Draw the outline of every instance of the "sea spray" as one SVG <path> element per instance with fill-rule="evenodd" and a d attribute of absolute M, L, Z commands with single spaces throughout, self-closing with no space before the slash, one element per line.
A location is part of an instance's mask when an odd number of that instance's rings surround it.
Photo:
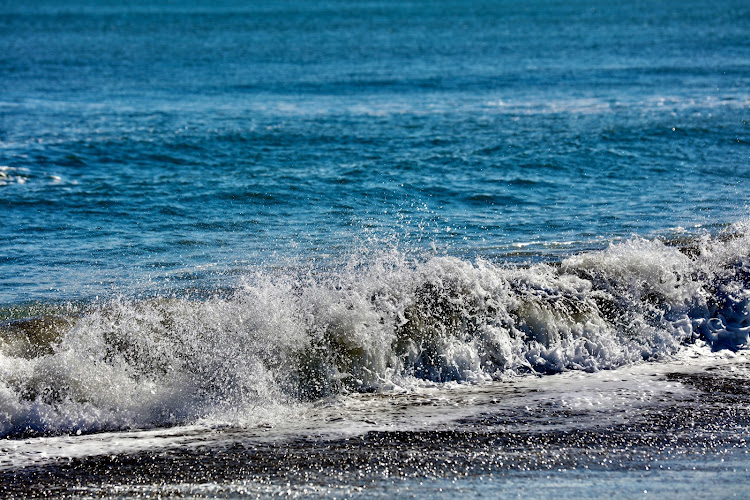
<path fill-rule="evenodd" d="M 478 383 L 514 374 L 606 369 L 672 355 L 683 345 L 703 341 L 717 349 L 746 347 L 750 330 L 750 257 L 747 224 L 738 224 L 719 237 L 706 236 L 681 245 L 637 238 L 597 251 L 571 256 L 561 262 L 512 267 L 479 259 L 472 262 L 453 257 L 432 257 L 417 261 L 397 250 L 363 253 L 338 270 L 266 270 L 247 275 L 237 289 L 197 299 L 170 297 L 139 299 L 116 297 L 77 315 L 9 321 L 3 324 L 0 351 L 0 436 L 13 436 L 168 426 L 200 422 L 212 425 L 255 425 L 292 417 L 300 403 L 351 391 L 381 391 L 454 381 Z"/>

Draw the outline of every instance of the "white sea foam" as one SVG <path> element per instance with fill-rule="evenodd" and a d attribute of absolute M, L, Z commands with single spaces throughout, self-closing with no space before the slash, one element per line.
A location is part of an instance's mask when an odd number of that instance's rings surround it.
<path fill-rule="evenodd" d="M 527 373 L 556 373 L 569 370 L 596 371 L 670 356 L 699 340 L 716 349 L 746 347 L 750 333 L 750 261 L 747 226 L 740 224 L 718 238 L 704 237 L 681 249 L 656 240 L 633 239 L 600 251 L 571 256 L 559 264 L 537 264 L 527 267 L 509 267 L 482 260 L 471 262 L 451 257 L 437 257 L 415 262 L 399 251 L 364 252 L 336 271 L 268 271 L 249 276 L 233 293 L 196 300 L 181 298 L 115 299 L 61 322 L 7 323 L 0 332 L 0 436 L 83 432 L 179 425 L 258 425 L 293 418 L 303 402 L 349 392 L 408 391 L 427 386 L 440 387 L 450 383 L 479 383 Z"/>
<path fill-rule="evenodd" d="M 200 425 L 178 426 L 167 429 L 138 430 L 91 434 L 38 437 L 0 441 L 0 469 L 17 469 L 31 465 L 72 458 L 200 447 L 215 449 L 237 442 L 249 447 L 259 443 L 291 441 L 297 439 L 336 439 L 356 437 L 371 431 L 422 431 L 455 429 L 458 421 L 464 429 L 477 425 L 483 432 L 501 431 L 544 432 L 596 428 L 627 423 L 632 416 L 656 404 L 692 397 L 696 389 L 665 377 L 669 373 L 702 373 L 707 369 L 720 369 L 747 378 L 747 350 L 736 353 L 729 351 L 712 352 L 708 345 L 699 341 L 665 363 L 644 363 L 591 373 L 572 371 L 549 377 L 514 377 L 488 384 L 465 384 L 451 383 L 426 385 L 407 391 L 391 391 L 387 394 L 352 393 L 296 406 L 293 414 L 286 410 L 284 416 L 257 426 L 232 429 L 205 422 Z M 487 411 L 512 417 L 489 422 L 481 418 Z M 573 412 L 576 418 L 548 418 L 550 412 Z"/>
<path fill-rule="evenodd" d="M 38 172 L 34 172 L 28 168 L 22 167 L 13 167 L 5 165 L 0 165 L 0 187 L 7 186 L 15 184 L 20 185 L 26 184 L 30 182 L 38 181 L 42 179 L 49 184 L 61 184 L 64 182 L 63 178 L 58 175 L 45 173 L 40 176 Z"/>
<path fill-rule="evenodd" d="M 19 168 L 7 166 L 0 166 L 0 186 L 4 186 L 12 184 L 25 184 L 29 178 L 29 170 L 25 168 Z"/>

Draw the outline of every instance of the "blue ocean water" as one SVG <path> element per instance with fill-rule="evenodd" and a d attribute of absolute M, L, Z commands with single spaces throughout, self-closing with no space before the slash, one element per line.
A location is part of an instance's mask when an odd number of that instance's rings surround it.
<path fill-rule="evenodd" d="M 393 494 L 388 472 L 405 480 L 402 496 L 418 492 L 428 476 L 439 491 L 470 473 L 463 492 L 510 493 L 483 486 L 499 470 L 510 487 L 530 492 L 552 466 L 572 496 L 579 478 L 616 478 L 633 497 L 642 486 L 685 491 L 682 474 L 664 486 L 659 477 L 632 472 L 665 463 L 721 473 L 735 482 L 722 492 L 747 492 L 747 398 L 750 333 L 750 4 L 745 0 L 318 1 L 0 0 L 0 439 L 0 492 L 59 491 L 122 496 L 166 492 L 199 496 L 285 493 L 290 482 L 298 495 Z M 740 469 L 723 470 L 724 456 Z"/>
<path fill-rule="evenodd" d="M 29 4 L 5 1 L 0 10 L 0 211 L 1 220 L 0 301 L 3 305 L 158 290 L 175 286 L 211 288 L 229 274 L 242 274 L 255 265 L 277 265 L 290 255 L 299 263 L 344 261 L 357 247 L 382 245 L 497 261 L 557 258 L 635 235 L 672 237 L 675 233 L 722 226 L 743 219 L 747 214 L 750 15 L 746 1 L 573 2 L 452 1 L 430 2 L 127 2 L 48 1 Z"/>

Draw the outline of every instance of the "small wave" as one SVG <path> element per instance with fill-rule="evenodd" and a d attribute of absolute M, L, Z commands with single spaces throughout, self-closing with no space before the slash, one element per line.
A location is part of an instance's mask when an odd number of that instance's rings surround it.
<path fill-rule="evenodd" d="M 13 184 L 25 184 L 30 178 L 29 170 L 25 168 L 16 168 L 8 166 L 0 166 L 0 186 L 5 186 Z"/>
<path fill-rule="evenodd" d="M 12 185 L 22 185 L 34 181 L 41 181 L 51 185 L 56 185 L 64 182 L 62 177 L 54 174 L 44 174 L 40 175 L 36 174 L 27 168 L 23 167 L 0 166 L 0 187 Z"/>
<path fill-rule="evenodd" d="M 401 252 L 363 252 L 337 271 L 307 270 L 258 271 L 234 291 L 194 298 L 114 299 L 76 314 L 17 319 L 0 325 L 0 437 L 154 427 L 196 423 L 243 425 L 289 414 L 302 402 L 351 391 L 383 391 L 449 382 L 482 382 L 519 374 L 544 374 L 572 370 L 593 371 L 668 357 L 690 343 L 703 342 L 717 349 L 741 349 L 748 345 L 750 328 L 750 230 L 740 223 L 716 237 L 706 236 L 674 244 L 638 238 L 613 244 L 606 250 L 571 256 L 558 263 L 512 267 L 481 260 L 469 261 L 451 257 L 434 257 L 417 263 Z"/>

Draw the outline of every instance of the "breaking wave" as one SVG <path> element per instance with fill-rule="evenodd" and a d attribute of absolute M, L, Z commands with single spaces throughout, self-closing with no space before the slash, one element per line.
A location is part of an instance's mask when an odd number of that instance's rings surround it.
<path fill-rule="evenodd" d="M 143 299 L 118 298 L 75 312 L 4 321 L 0 326 L 0 436 L 8 437 L 204 423 L 212 425 L 250 425 L 292 417 L 300 403 L 352 391 L 386 391 L 454 381 L 481 382 L 524 373 L 548 374 L 568 370 L 599 370 L 671 356 L 685 345 L 703 341 L 716 349 L 740 349 L 747 346 L 750 333 L 750 225 L 737 224 L 720 235 L 673 243 L 636 238 L 599 251 L 572 256 L 560 262 L 514 267 L 481 260 L 468 261 L 450 257 L 434 257 L 416 261 L 400 251 L 373 252 L 353 258 L 339 271 L 258 271 L 232 291 L 198 299 L 176 297 Z"/>

